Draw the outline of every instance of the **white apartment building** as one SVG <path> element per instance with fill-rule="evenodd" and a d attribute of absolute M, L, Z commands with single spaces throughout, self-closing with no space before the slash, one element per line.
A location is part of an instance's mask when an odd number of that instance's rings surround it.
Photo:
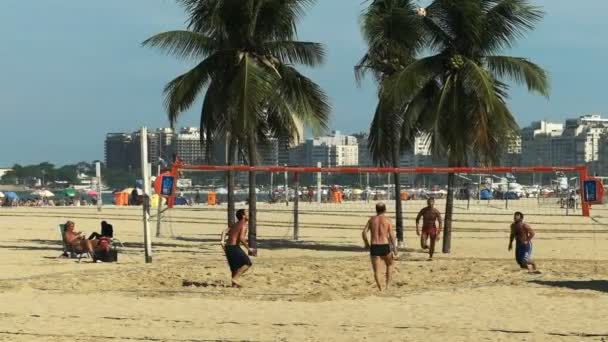
<path fill-rule="evenodd" d="M 523 128 L 521 132 L 521 148 L 522 152 L 521 159 L 521 165 L 524 166 L 554 165 L 554 160 L 552 152 L 552 139 L 561 136 L 564 130 L 564 125 L 560 123 L 555 123 L 544 121 L 539 121 L 535 122 L 532 122 L 530 126 Z"/>
<path fill-rule="evenodd" d="M 598 162 L 601 153 L 603 137 L 608 133 L 608 119 L 603 118 L 598 114 L 582 116 L 574 119 L 567 119 L 565 125 L 545 122 L 535 122 L 529 127 L 522 129 L 522 165 L 528 166 L 535 165 L 560 166 L 589 164 Z"/>
<path fill-rule="evenodd" d="M 203 164 L 205 161 L 205 150 L 201 143 L 201 136 L 198 128 L 191 127 L 182 128 L 182 129 L 174 138 L 174 150 L 182 161 L 187 164 Z"/>
<path fill-rule="evenodd" d="M 342 135 L 339 131 L 334 131 L 332 136 L 318 137 L 313 139 L 309 139 L 304 143 L 297 146 L 291 149 L 289 161 L 291 165 L 310 166 L 315 166 L 320 162 L 324 167 L 352 166 L 359 165 L 359 148 L 357 138 L 353 136 Z"/>

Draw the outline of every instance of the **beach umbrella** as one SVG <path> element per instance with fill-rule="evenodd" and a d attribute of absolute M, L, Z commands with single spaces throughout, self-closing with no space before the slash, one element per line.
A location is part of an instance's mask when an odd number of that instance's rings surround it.
<path fill-rule="evenodd" d="M 7 199 L 13 201 L 11 200 L 19 199 L 19 196 L 14 192 L 7 192 L 4 194 Z"/>
<path fill-rule="evenodd" d="M 91 197 L 97 197 L 98 193 L 96 191 L 92 190 L 89 190 L 85 192 L 85 194 Z"/>
<path fill-rule="evenodd" d="M 62 191 L 62 193 L 63 195 L 69 197 L 75 197 L 76 195 L 76 190 L 71 188 L 67 188 Z"/>
<path fill-rule="evenodd" d="M 47 190 L 37 190 L 33 192 L 32 191 L 31 195 L 39 197 L 54 197 L 55 195 L 51 191 Z"/>

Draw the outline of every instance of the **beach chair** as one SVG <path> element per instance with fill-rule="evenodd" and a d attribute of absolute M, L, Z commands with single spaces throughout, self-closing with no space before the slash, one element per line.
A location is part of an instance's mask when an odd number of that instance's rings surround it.
<path fill-rule="evenodd" d="M 65 243 L 65 226 L 64 224 L 60 224 L 59 223 L 58 228 L 59 235 L 63 250 L 62 254 L 58 257 L 78 258 L 78 262 L 80 262 L 83 257 L 91 257 L 88 252 L 83 252 L 77 251 L 71 246 Z"/>

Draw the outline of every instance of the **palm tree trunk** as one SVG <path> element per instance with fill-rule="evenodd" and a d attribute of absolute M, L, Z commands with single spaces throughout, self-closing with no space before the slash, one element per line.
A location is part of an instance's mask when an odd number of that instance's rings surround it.
<path fill-rule="evenodd" d="M 395 200 L 396 214 L 396 231 L 397 239 L 400 245 L 404 241 L 403 222 L 402 202 L 401 197 L 400 174 L 401 173 L 395 172 L 394 175 Z M 394 147 L 392 156 L 393 162 L 393 167 L 397 168 L 400 167 L 399 148 Z"/>
<path fill-rule="evenodd" d="M 257 211 L 256 184 L 256 173 L 253 171 L 249 171 L 249 211 L 248 234 L 248 241 L 251 253 L 251 255 L 256 256 L 257 254 L 257 229 L 256 225 Z M 256 166 L 257 152 L 254 133 L 250 133 L 248 140 L 249 162 L 250 166 Z"/>
<path fill-rule="evenodd" d="M 228 219 L 228 225 L 231 226 L 235 223 L 235 199 L 234 195 L 235 183 L 235 175 L 234 171 L 228 171 L 226 175 L 227 181 L 227 201 L 228 209 L 227 213 Z M 235 165 L 237 146 L 236 139 L 231 138 L 227 140 L 228 142 L 228 146 L 227 165 L 231 166 Z"/>
<path fill-rule="evenodd" d="M 453 206 L 454 192 L 453 190 L 455 178 L 455 173 L 448 173 L 448 192 L 446 202 L 446 206 L 444 218 L 443 246 L 442 251 L 444 253 L 450 253 L 451 249 L 451 240 L 452 224 Z"/>

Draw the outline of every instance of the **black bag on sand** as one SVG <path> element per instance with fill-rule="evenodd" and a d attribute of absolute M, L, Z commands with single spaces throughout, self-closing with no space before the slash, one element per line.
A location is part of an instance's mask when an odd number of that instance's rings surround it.
<path fill-rule="evenodd" d="M 103 262 L 117 262 L 118 256 L 117 249 L 115 248 L 111 248 L 107 250 L 105 250 L 95 251 L 93 258 L 95 262 L 99 260 Z"/>

